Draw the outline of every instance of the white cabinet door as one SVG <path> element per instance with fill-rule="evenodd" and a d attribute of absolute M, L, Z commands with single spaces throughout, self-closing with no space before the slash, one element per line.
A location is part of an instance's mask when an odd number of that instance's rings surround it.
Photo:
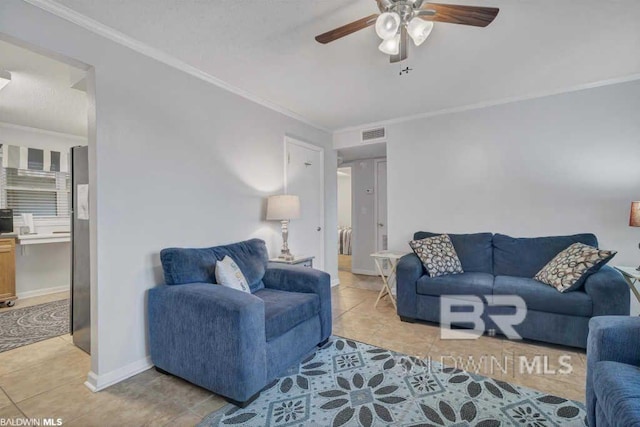
<path fill-rule="evenodd" d="M 301 217 L 289 223 L 289 248 L 294 256 L 314 256 L 314 268 L 324 269 L 324 209 L 323 205 L 324 195 L 324 180 L 323 149 L 312 145 L 289 138 L 287 137 L 285 158 L 286 166 L 286 193 L 299 196 L 301 208 Z"/>

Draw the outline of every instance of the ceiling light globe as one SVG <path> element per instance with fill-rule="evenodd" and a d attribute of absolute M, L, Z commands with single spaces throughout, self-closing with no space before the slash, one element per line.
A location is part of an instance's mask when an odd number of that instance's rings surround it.
<path fill-rule="evenodd" d="M 434 24 L 430 21 L 426 21 L 418 17 L 414 17 L 409 23 L 407 27 L 407 31 L 410 36 L 414 42 L 416 46 L 420 46 L 429 36 L 433 28 Z"/>
<path fill-rule="evenodd" d="M 390 55 L 395 55 L 399 54 L 400 40 L 400 34 L 396 34 L 396 35 L 390 38 L 383 40 L 379 46 L 379 50 L 384 53 Z"/>
<path fill-rule="evenodd" d="M 397 33 L 401 23 L 401 18 L 397 13 L 393 12 L 387 12 L 380 14 L 376 21 L 375 27 L 377 35 L 382 39 L 386 40 L 394 37 Z"/>

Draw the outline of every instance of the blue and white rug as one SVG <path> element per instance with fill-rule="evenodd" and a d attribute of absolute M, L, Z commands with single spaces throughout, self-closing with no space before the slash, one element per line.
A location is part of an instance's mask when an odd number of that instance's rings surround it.
<path fill-rule="evenodd" d="M 434 361 L 423 360 L 347 339 L 333 337 L 324 347 L 305 359 L 300 365 L 291 368 L 286 375 L 270 384 L 257 400 L 244 409 L 228 405 L 209 415 L 200 423 L 198 427 L 231 426 L 265 426 L 274 427 L 297 426 L 468 426 L 489 427 L 514 425 L 532 427 L 561 426 L 586 426 L 584 404 L 444 366 Z"/>

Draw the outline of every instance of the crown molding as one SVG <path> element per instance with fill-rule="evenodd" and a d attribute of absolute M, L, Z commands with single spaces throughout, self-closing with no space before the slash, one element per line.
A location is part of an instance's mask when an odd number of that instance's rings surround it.
<path fill-rule="evenodd" d="M 521 96 L 505 98 L 493 101 L 489 101 L 427 112 L 412 115 L 356 125 L 343 128 L 333 131 L 334 135 L 340 133 L 356 131 L 370 128 L 393 125 L 420 119 L 428 118 L 442 115 L 451 114 L 497 106 L 524 101 L 553 96 L 606 86 L 640 80 L 640 73 L 578 85 L 563 89 L 545 91 Z"/>
<path fill-rule="evenodd" d="M 332 133 L 332 130 L 314 122 L 286 108 L 252 94 L 238 87 L 234 86 L 187 63 L 169 54 L 148 45 L 121 32 L 73 10 L 52 0 L 22 0 L 30 4 L 77 25 L 96 34 L 158 61 L 225 90 L 267 108 L 306 124 L 324 132 Z"/>
<path fill-rule="evenodd" d="M 68 139 L 76 140 L 79 142 L 86 143 L 88 138 L 78 135 L 59 132 L 32 127 L 14 124 L 0 121 L 0 128 L 8 129 L 25 132 L 36 133 L 42 135 L 57 137 Z"/>

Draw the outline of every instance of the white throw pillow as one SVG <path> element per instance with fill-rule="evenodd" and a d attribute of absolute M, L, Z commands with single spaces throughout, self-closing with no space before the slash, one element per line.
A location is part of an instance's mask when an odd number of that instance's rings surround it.
<path fill-rule="evenodd" d="M 216 282 L 221 285 L 245 292 L 250 293 L 250 289 L 247 281 L 244 275 L 238 266 L 232 258 L 226 255 L 222 260 L 216 262 L 215 272 Z"/>

